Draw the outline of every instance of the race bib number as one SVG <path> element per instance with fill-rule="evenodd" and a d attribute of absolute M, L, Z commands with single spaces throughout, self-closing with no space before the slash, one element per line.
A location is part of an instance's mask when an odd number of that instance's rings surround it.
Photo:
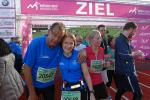
<path fill-rule="evenodd" d="M 103 61 L 101 60 L 91 60 L 91 68 L 95 69 L 97 71 L 95 72 L 99 72 L 102 71 L 103 67 Z"/>
<path fill-rule="evenodd" d="M 62 91 L 61 100 L 81 100 L 81 95 L 80 91 Z"/>
<path fill-rule="evenodd" d="M 109 60 L 106 60 L 110 62 L 110 66 L 106 69 L 109 70 L 115 70 L 115 60 L 113 59 L 108 59 Z"/>
<path fill-rule="evenodd" d="M 47 69 L 40 67 L 39 66 L 37 73 L 37 81 L 44 83 L 49 82 L 54 80 L 55 72 L 56 72 L 56 68 Z"/>

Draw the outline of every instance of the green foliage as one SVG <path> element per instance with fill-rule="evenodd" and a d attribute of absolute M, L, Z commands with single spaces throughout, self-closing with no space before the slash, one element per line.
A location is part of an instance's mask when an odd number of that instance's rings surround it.
<path fill-rule="evenodd" d="M 96 26 L 79 26 L 81 27 L 77 27 L 69 28 L 68 31 L 74 34 L 81 34 L 84 39 L 85 39 L 88 33 L 94 29 L 96 29 Z M 121 29 L 120 29 L 116 27 L 107 27 L 107 30 L 110 32 L 105 34 L 108 35 L 110 35 L 115 37 L 119 35 L 121 33 Z M 33 33 L 33 38 L 41 36 L 45 34 L 47 34 L 47 30 L 38 30 L 37 32 Z"/>
<path fill-rule="evenodd" d="M 76 34 L 81 34 L 84 39 L 85 39 L 85 38 L 87 34 L 88 33 L 94 29 L 96 29 L 96 25 L 95 27 L 91 26 L 80 26 L 82 27 L 77 27 L 68 29 L 69 32 Z M 116 27 L 109 27 L 106 29 L 110 32 L 105 34 L 108 35 L 110 35 L 116 37 L 121 33 L 121 29 L 120 29 Z"/>
<path fill-rule="evenodd" d="M 106 29 L 110 32 L 106 35 L 110 35 L 116 37 L 122 32 L 122 30 L 118 28 L 113 27 L 109 27 Z"/>
<path fill-rule="evenodd" d="M 75 27 L 77 28 L 72 28 L 68 29 L 68 31 L 74 34 L 81 34 L 84 39 L 85 39 L 87 34 L 92 30 L 94 29 L 91 27 Z"/>
<path fill-rule="evenodd" d="M 47 30 L 41 30 L 39 31 L 38 31 L 32 34 L 33 36 L 33 38 L 42 36 L 43 35 L 47 34 Z"/>

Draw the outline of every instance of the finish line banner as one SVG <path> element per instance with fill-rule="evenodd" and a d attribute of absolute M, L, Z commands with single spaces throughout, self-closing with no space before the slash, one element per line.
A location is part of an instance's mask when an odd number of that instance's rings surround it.
<path fill-rule="evenodd" d="M 149 19 L 150 17 L 150 6 L 137 5 L 125 4 L 100 2 L 94 2 L 78 1 L 74 1 L 52 0 L 21 0 L 21 13 L 24 14 L 41 15 L 61 15 L 78 16 L 92 16 L 109 17 L 114 17 L 131 18 L 140 18 Z"/>

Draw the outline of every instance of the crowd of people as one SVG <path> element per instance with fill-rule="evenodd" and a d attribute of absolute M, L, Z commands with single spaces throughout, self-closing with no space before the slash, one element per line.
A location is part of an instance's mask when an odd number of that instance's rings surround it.
<path fill-rule="evenodd" d="M 67 97 L 67 94 L 71 94 L 76 96 L 77 100 L 112 100 L 110 92 L 110 87 L 112 84 L 112 79 L 117 87 L 117 91 L 115 96 L 115 100 L 121 100 L 122 95 L 127 91 L 131 91 L 133 94 L 133 100 L 141 100 L 143 95 L 139 85 L 135 67 L 134 59 L 138 57 L 142 59 L 144 58 L 143 52 L 133 49 L 131 45 L 132 38 L 136 33 L 137 27 L 136 23 L 132 22 L 128 22 L 124 25 L 122 33 L 118 37 L 108 36 L 106 40 L 105 36 L 106 30 L 106 25 L 99 25 L 96 29 L 89 32 L 86 38 L 86 44 L 84 45 L 82 36 L 79 34 L 73 35 L 75 34 L 67 32 L 66 28 L 64 24 L 60 22 L 54 22 L 48 30 L 48 34 L 36 38 L 32 40 L 28 47 L 23 59 L 21 53 L 21 48 L 16 40 L 12 40 L 12 42 L 8 44 L 2 39 L 0 39 L 0 100 L 18 100 L 24 92 L 26 92 L 28 100 L 55 100 L 55 84 L 54 80 L 56 75 L 56 72 L 59 68 L 62 79 L 61 92 L 61 97 L 63 98 Z M 25 80 L 23 80 L 19 74 L 21 73 L 23 68 L 23 72 Z M 26 85 L 27 90 L 23 89 Z M 18 62 L 22 62 L 19 65 Z M 64 100 L 69 100 L 68 98 Z"/>

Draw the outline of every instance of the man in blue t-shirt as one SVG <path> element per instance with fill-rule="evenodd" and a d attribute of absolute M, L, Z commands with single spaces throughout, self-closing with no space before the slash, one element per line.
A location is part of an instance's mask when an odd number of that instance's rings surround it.
<path fill-rule="evenodd" d="M 20 40 L 19 36 L 16 36 L 11 38 L 11 42 L 9 43 L 10 49 L 11 47 L 12 52 L 15 56 L 15 62 L 14 66 L 16 70 L 20 73 L 21 73 L 22 69 L 22 63 L 23 65 L 22 56 L 22 49 L 20 45 Z"/>
<path fill-rule="evenodd" d="M 140 88 L 136 74 L 134 59 L 136 57 L 142 57 L 143 55 L 143 53 L 138 50 L 132 51 L 132 49 L 130 45 L 130 41 L 131 41 L 137 29 L 137 25 L 136 24 L 132 22 L 127 22 L 123 28 L 123 32 L 120 36 L 116 38 L 115 45 L 115 72 L 116 80 L 117 92 L 115 98 L 115 100 L 121 100 L 121 96 L 126 92 L 129 91 L 133 92 L 133 100 L 141 100 L 142 98 L 142 92 Z"/>
<path fill-rule="evenodd" d="M 57 22 L 53 24 L 52 25 L 48 31 L 48 34 L 44 36 L 37 38 L 33 40 L 32 41 L 28 47 L 27 51 L 24 58 L 24 63 L 23 67 L 24 67 L 25 80 L 27 84 L 27 86 L 29 90 L 29 95 L 28 100 L 37 100 L 40 95 L 42 95 L 44 100 L 54 100 L 54 77 L 56 70 L 57 65 L 58 67 L 59 60 L 58 60 L 62 51 L 59 43 L 65 35 L 66 33 L 65 25 L 63 23 Z"/>

